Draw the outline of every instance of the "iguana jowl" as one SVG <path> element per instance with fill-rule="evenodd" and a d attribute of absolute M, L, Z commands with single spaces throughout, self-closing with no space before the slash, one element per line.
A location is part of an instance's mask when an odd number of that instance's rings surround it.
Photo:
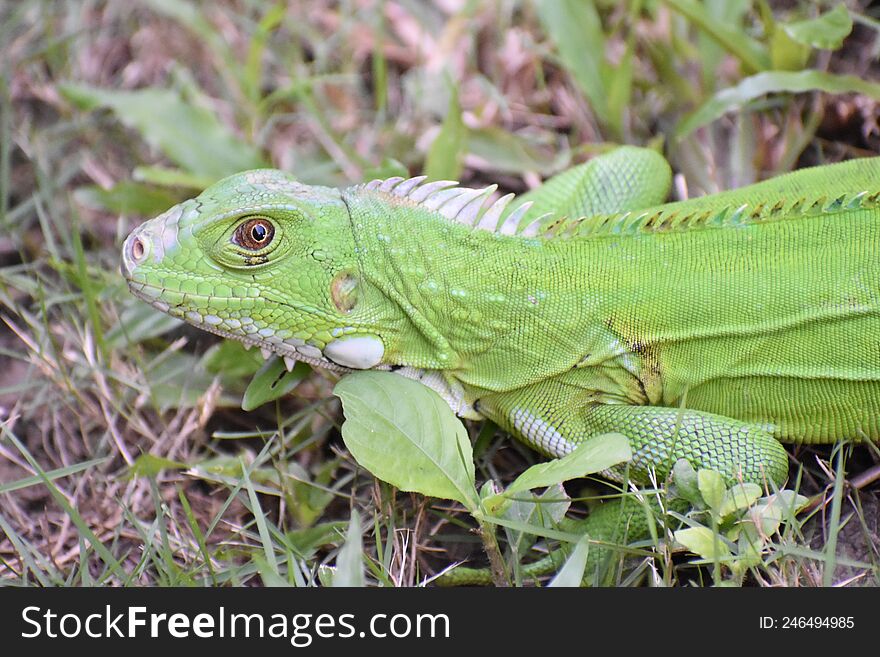
<path fill-rule="evenodd" d="M 133 292 L 156 307 L 207 330 L 244 341 L 285 357 L 340 370 L 384 367 L 421 380 L 440 392 L 460 416 L 490 418 L 541 452 L 557 457 L 595 434 L 618 430 L 630 439 L 634 455 L 629 474 L 644 482 L 653 468 L 662 478 L 679 457 L 743 481 L 780 484 L 788 472 L 787 455 L 778 441 L 829 442 L 844 438 L 878 440 L 880 429 L 880 157 L 803 170 L 745 188 L 683 202 L 663 204 L 671 180 L 667 163 L 653 152 L 626 146 L 558 176 L 527 197 L 532 207 L 487 200 L 492 190 L 463 190 L 452 183 L 394 178 L 341 190 L 303 185 L 279 170 L 256 170 L 234 175 L 134 230 L 123 246 L 123 271 Z"/>

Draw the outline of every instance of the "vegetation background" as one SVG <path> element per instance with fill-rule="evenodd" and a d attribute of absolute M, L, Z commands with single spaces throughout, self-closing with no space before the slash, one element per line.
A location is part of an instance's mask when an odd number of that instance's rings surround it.
<path fill-rule="evenodd" d="M 675 199 L 739 186 L 792 169 L 880 153 L 880 5 L 857 0 L 841 4 L 787 0 L 433 0 L 304 0 L 272 3 L 255 0 L 10 0 L 0 1 L 0 433 L 0 585 L 204 585 L 352 583 L 364 563 L 368 584 L 416 586 L 459 559 L 484 564 L 481 544 L 459 505 L 395 491 L 358 467 L 339 440 L 340 410 L 330 374 L 305 372 L 288 383 L 291 393 L 245 413 L 240 408 L 249 380 L 263 366 L 260 357 L 160 314 L 129 295 L 118 271 L 120 244 L 130 228 L 230 173 L 259 166 L 281 167 L 305 182 L 342 186 L 377 177 L 422 173 L 517 192 L 621 142 L 661 148 L 676 172 Z M 749 584 L 878 583 L 878 488 L 867 476 L 847 488 L 830 449 L 792 448 L 802 492 L 820 495 L 805 523 L 771 541 L 744 581 Z M 624 584 L 683 584 L 719 581 L 669 545 L 644 556 L 614 581 Z M 507 482 L 537 460 L 533 453 L 473 424 L 478 481 Z M 876 449 L 853 449 L 845 466 L 850 473 L 875 472 Z M 548 550 L 548 541 L 536 541 L 533 550 L 506 556 L 520 563 Z M 581 481 L 566 487 L 575 500 L 590 497 L 593 483 Z"/>

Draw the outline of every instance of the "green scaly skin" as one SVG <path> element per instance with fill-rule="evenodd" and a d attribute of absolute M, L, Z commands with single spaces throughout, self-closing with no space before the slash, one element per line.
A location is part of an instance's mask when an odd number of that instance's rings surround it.
<path fill-rule="evenodd" d="M 735 480 L 779 486 L 788 474 L 787 456 L 779 441 L 816 443 L 880 437 L 880 158 L 807 169 L 741 189 L 665 205 L 671 175 L 665 160 L 653 151 L 624 147 L 557 176 L 525 197 L 534 203 L 514 230 L 503 222 L 515 205 L 477 209 L 480 198 L 396 178 L 341 190 L 302 185 L 280 170 L 257 170 L 234 175 L 134 230 L 123 247 L 123 272 L 133 293 L 162 310 L 204 328 L 287 357 L 338 370 L 385 368 L 416 378 L 438 391 L 461 417 L 489 418 L 543 454 L 557 458 L 592 436 L 614 430 L 629 437 L 634 455 L 627 469 L 632 480 L 646 484 L 652 471 L 662 482 L 679 457 Z M 594 538 L 621 540 L 646 531 L 646 515 L 608 507 L 583 526 Z M 252 242 L 254 221 L 272 234 L 261 243 Z M 548 211 L 537 229 L 525 225 Z"/>

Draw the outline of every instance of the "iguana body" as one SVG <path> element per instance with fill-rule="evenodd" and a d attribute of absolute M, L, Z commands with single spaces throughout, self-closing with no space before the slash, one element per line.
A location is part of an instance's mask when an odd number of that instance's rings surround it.
<path fill-rule="evenodd" d="M 488 417 L 543 453 L 558 457 L 593 435 L 616 430 L 630 438 L 634 454 L 629 474 L 644 482 L 652 468 L 662 477 L 679 457 L 745 481 L 779 484 L 787 474 L 787 456 L 778 441 L 829 442 L 844 438 L 878 440 L 880 430 L 880 158 L 804 170 L 738 190 L 663 206 L 671 176 L 664 160 L 649 151 L 626 147 L 559 176 L 528 197 L 535 205 L 509 213 L 503 202 L 484 204 L 487 194 L 414 179 L 379 181 L 342 190 L 301 185 L 280 171 L 264 170 L 233 175 L 132 232 L 123 249 L 123 270 L 134 293 L 161 309 L 205 328 L 293 358 L 336 369 L 385 368 L 418 378 L 439 391 L 462 417 Z"/>

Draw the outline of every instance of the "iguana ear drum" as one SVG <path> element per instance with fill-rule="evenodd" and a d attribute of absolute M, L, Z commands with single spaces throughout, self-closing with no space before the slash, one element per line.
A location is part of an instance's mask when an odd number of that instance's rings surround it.
<path fill-rule="evenodd" d="M 337 274 L 331 282 L 330 291 L 332 300 L 337 309 L 342 313 L 347 314 L 354 308 L 358 300 L 358 289 L 359 279 L 350 272 L 346 271 Z"/>

